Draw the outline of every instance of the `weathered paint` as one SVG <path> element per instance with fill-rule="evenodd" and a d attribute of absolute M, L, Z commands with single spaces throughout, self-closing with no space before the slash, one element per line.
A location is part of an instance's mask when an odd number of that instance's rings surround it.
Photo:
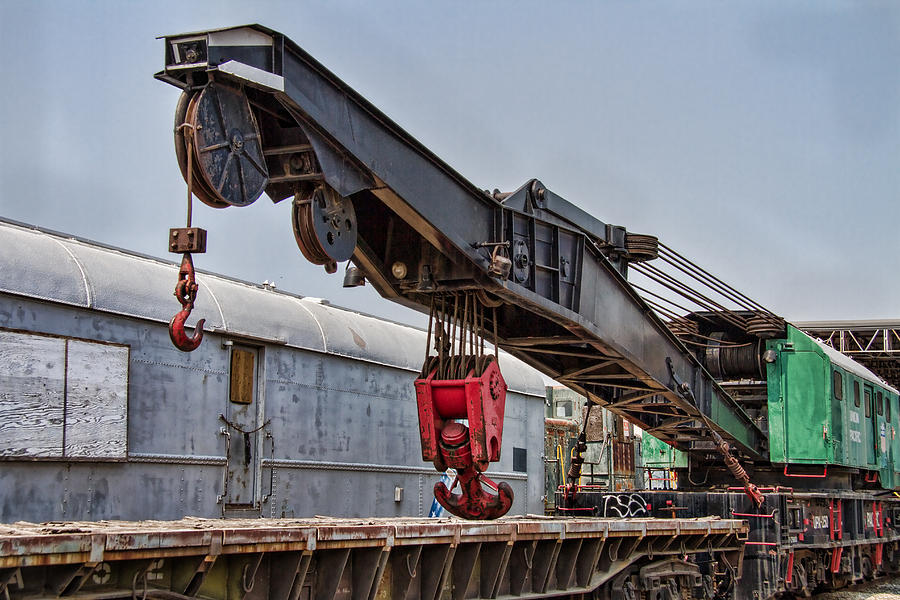
<path fill-rule="evenodd" d="M 670 445 L 650 435 L 645 432 L 642 437 L 642 461 L 644 466 L 650 468 L 659 469 L 687 468 L 687 454 L 674 448 Z"/>
<path fill-rule="evenodd" d="M 217 599 L 310 598 L 325 600 L 344 598 L 395 600 L 472 599 L 506 597 L 537 598 L 585 593 L 598 588 L 635 561 L 716 551 L 727 554 L 738 565 L 748 530 L 746 522 L 716 518 L 696 519 L 575 519 L 506 518 L 488 523 L 443 519 L 342 519 L 299 519 L 188 519 L 172 522 L 82 522 L 0 525 L 0 592 L 13 599 L 89 595 L 103 597 L 136 596 L 167 597 L 166 593 Z"/>
<path fill-rule="evenodd" d="M 242 344 L 257 350 L 259 358 L 251 422 L 266 427 L 250 435 L 251 469 L 245 486 L 252 500 L 232 497 L 236 508 L 247 507 L 255 516 L 413 516 L 427 514 L 438 473 L 421 461 L 413 385 L 425 347 L 425 332 L 299 297 L 201 273 L 201 297 L 194 314 L 207 316 L 212 327 L 199 349 L 187 355 L 172 347 L 166 325 L 178 303 L 170 294 L 178 266 L 61 236 L 0 222 L 0 263 L 5 266 L 0 288 L 0 330 L 39 333 L 59 345 L 65 340 L 111 343 L 128 350 L 127 455 L 114 460 L 6 459 L 0 465 L 0 521 L 30 520 L 180 518 L 186 515 L 215 517 L 223 515 L 228 444 L 223 428 L 231 434 L 231 448 L 245 448 L 242 433 L 231 430 L 218 415 L 229 416 L 230 348 Z M 501 353 L 501 367 L 509 386 L 501 459 L 490 477 L 511 483 L 516 496 L 513 513 L 542 513 L 543 382 L 535 371 Z M 513 447 L 527 451 L 527 473 L 513 471 Z M 113 414 L 96 409 L 100 422 Z M 237 451 L 231 464 L 243 462 Z M 227 478 L 234 485 L 237 473 Z"/>

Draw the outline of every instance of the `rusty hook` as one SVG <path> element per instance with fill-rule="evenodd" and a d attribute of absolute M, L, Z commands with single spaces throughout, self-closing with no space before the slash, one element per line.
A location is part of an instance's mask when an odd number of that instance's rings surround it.
<path fill-rule="evenodd" d="M 203 326 L 206 319 L 200 319 L 195 327 L 194 337 L 189 337 L 185 331 L 185 323 L 193 308 L 198 288 L 195 278 L 194 268 L 190 252 L 184 252 L 182 261 L 174 294 L 182 306 L 182 310 L 177 313 L 171 320 L 169 324 L 169 331 L 170 337 L 175 347 L 182 351 L 187 352 L 193 351 L 200 345 L 203 335 Z"/>
<path fill-rule="evenodd" d="M 461 489 L 461 493 L 457 495 L 452 494 L 450 489 L 442 482 L 435 483 L 434 494 L 439 503 L 451 513 L 461 518 L 473 520 L 487 520 L 499 518 L 508 512 L 511 507 L 513 499 L 513 492 L 510 486 L 504 482 L 496 484 L 476 470 L 473 464 L 457 471 L 457 480 Z M 488 485 L 497 491 L 496 495 L 486 492 L 481 483 Z"/>

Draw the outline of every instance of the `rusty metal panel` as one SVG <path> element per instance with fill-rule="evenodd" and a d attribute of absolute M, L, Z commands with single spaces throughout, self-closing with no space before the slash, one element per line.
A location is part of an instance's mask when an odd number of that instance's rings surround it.
<path fill-rule="evenodd" d="M 206 249 L 207 235 L 207 231 L 201 228 L 192 227 L 190 228 L 171 228 L 169 239 L 169 251 L 175 253 L 184 253 L 188 252 L 195 253 L 205 253 Z"/>
<path fill-rule="evenodd" d="M 513 594 L 523 598 L 591 592 L 618 572 L 616 560 L 631 560 L 649 551 L 661 556 L 723 550 L 740 553 L 747 527 L 746 522 L 716 519 L 576 519 L 506 518 L 490 524 L 446 519 L 191 519 L 169 522 L 84 522 L 0 525 L 0 569 L 17 568 L 15 584 L 6 587 L 10 599 L 77 596 L 106 597 L 135 596 L 161 598 L 195 594 L 216 600 L 248 600 L 300 598 L 312 600 L 476 600 Z"/>
<path fill-rule="evenodd" d="M 586 418 L 587 422 L 585 427 L 586 439 L 587 442 L 602 442 L 605 436 L 604 417 L 604 410 L 602 406 L 595 404 L 587 407 L 587 413 Z"/>
<path fill-rule="evenodd" d="M 234 403 L 243 404 L 251 404 L 253 401 L 256 370 L 255 371 L 256 354 L 253 350 L 240 348 L 235 347 L 232 351 L 231 362 L 230 387 L 230 401 Z"/>
<path fill-rule="evenodd" d="M 611 444 L 613 455 L 614 474 L 621 476 L 634 476 L 634 470 L 635 451 L 634 444 L 630 439 L 627 441 L 612 441 Z"/>

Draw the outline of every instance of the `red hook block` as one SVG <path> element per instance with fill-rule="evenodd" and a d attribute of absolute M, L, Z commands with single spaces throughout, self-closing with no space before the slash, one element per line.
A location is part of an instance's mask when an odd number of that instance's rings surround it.
<path fill-rule="evenodd" d="M 435 380 L 436 368 L 415 382 L 423 459 L 433 463 L 441 473 L 449 467 L 456 469 L 461 493 L 455 496 L 441 481 L 435 485 L 434 491 L 436 500 L 453 515 L 468 519 L 494 519 L 509 511 L 514 496 L 511 487 L 505 483 L 495 485 L 482 474 L 490 463 L 500 460 L 505 399 L 507 388 L 496 361 L 492 359 L 480 374 L 472 367 L 464 379 Z M 497 491 L 497 495 L 487 492 L 482 486 L 483 482 Z M 455 420 L 467 419 L 468 427 Z"/>

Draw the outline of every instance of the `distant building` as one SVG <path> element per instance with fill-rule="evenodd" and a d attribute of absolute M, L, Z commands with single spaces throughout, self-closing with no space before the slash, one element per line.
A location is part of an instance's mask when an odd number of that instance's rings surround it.
<path fill-rule="evenodd" d="M 584 428 L 585 419 L 588 420 L 587 434 L 588 448 L 584 455 L 585 461 L 580 482 L 584 485 L 595 485 L 614 491 L 630 490 L 642 487 L 639 431 L 628 421 L 596 405 L 588 417 L 585 397 L 563 386 L 547 386 L 546 391 L 545 459 L 548 494 L 545 504 L 552 504 L 552 491 L 564 483 L 577 437 Z"/>

